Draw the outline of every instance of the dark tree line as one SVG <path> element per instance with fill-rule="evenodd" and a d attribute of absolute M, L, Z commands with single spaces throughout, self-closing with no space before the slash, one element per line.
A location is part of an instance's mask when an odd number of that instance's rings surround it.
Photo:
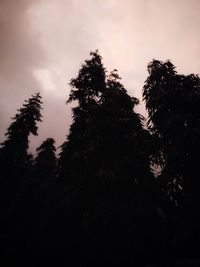
<path fill-rule="evenodd" d="M 91 263 L 96 266 L 107 265 L 115 266 L 120 265 L 142 266 L 153 262 L 158 263 L 188 257 L 198 257 L 198 248 L 194 244 L 200 241 L 199 187 L 200 115 L 200 78 L 196 75 L 181 75 L 177 73 L 173 64 L 169 61 L 163 62 L 154 59 L 148 66 L 148 76 L 143 87 L 143 96 L 149 116 L 147 122 L 144 117 L 133 110 L 139 102 L 137 98 L 129 96 L 116 69 L 109 74 L 103 65 L 101 55 L 96 51 L 90 54 L 91 58 L 82 65 L 77 77 L 70 81 L 71 91 L 67 103 L 74 101 L 77 105 L 73 107 L 73 122 L 66 140 L 60 147 L 60 152 L 57 157 L 54 138 L 48 138 L 37 148 L 35 157 L 28 152 L 30 134 L 37 135 L 37 123 L 41 121 L 41 95 L 37 93 L 27 100 L 15 116 L 6 133 L 6 140 L 1 144 L 0 151 L 1 185 L 0 189 L 1 223 L 0 238 L 3 246 L 2 254 L 8 263 L 30 265 L 86 266 Z M 155 166 L 160 169 L 156 176 L 154 170 Z"/>

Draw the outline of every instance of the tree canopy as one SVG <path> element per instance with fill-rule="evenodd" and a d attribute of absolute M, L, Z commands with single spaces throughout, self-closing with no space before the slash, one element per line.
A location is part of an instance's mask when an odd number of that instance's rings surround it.
<path fill-rule="evenodd" d="M 175 66 L 169 61 L 152 60 L 147 67 L 148 75 L 143 88 L 143 98 L 148 114 L 147 120 L 134 109 L 140 101 L 128 93 L 116 69 L 110 72 L 104 67 L 103 60 L 98 51 L 90 52 L 90 57 L 82 64 L 78 73 L 69 83 L 71 89 L 67 103 L 72 103 L 72 111 L 73 121 L 58 154 L 54 139 L 50 136 L 37 147 L 35 156 L 29 153 L 29 135 L 38 135 L 38 123 L 42 120 L 41 109 L 42 101 L 39 93 L 31 96 L 16 113 L 6 133 L 6 140 L 1 144 L 0 151 L 1 184 L 0 191 L 0 222 L 1 220 L 0 237 L 4 244 L 3 253 L 5 258 L 13 260 L 12 266 L 23 258 L 32 265 L 38 265 L 37 255 L 42 255 L 45 266 L 51 264 L 63 266 L 68 265 L 79 266 L 92 264 L 98 266 L 125 264 L 144 266 L 150 263 L 186 257 L 198 257 L 198 247 L 192 244 L 200 241 L 199 185 L 200 117 L 200 77 L 194 74 L 184 75 L 177 72 Z M 155 172 L 155 165 L 159 171 Z"/>

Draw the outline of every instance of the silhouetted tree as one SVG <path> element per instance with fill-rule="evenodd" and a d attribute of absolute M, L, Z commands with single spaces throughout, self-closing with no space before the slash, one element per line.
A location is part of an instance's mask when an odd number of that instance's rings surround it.
<path fill-rule="evenodd" d="M 13 177 L 19 176 L 23 177 L 26 166 L 29 164 L 30 157 L 28 153 L 28 142 L 29 144 L 28 138 L 30 134 L 37 135 L 37 122 L 41 120 L 41 112 L 40 114 L 41 106 L 41 97 L 39 93 L 37 93 L 27 100 L 25 100 L 23 107 L 18 110 L 18 112 L 13 119 L 14 120 L 7 130 L 6 135 L 7 139 L 1 144 L 0 153 L 0 161 L 1 167 L 6 178 L 4 179 L 4 182 L 8 183 L 8 180 L 12 178 L 12 183 L 19 183 L 19 181 Z"/>
<path fill-rule="evenodd" d="M 195 190 L 199 184 L 198 180 L 194 174 L 197 170 L 199 164 L 198 160 L 200 124 L 199 125 L 200 99 L 200 78 L 196 75 L 178 75 L 174 66 L 170 61 L 162 62 L 154 59 L 148 66 L 149 77 L 147 79 L 144 86 L 143 95 L 149 115 L 149 126 L 151 130 L 157 137 L 160 145 L 158 146 L 157 157 L 159 163 L 162 168 L 162 174 L 160 178 L 164 179 L 163 186 L 165 183 L 165 190 L 170 197 L 176 202 L 182 199 L 184 194 Z"/>
<path fill-rule="evenodd" d="M 55 144 L 55 140 L 52 138 L 48 138 L 35 150 L 37 151 L 37 155 L 35 159 L 34 170 L 39 182 L 41 185 L 47 183 L 51 182 L 55 177 L 56 169 L 56 156 L 55 152 L 56 152 Z"/>
<path fill-rule="evenodd" d="M 100 95 L 105 89 L 105 70 L 101 61 L 101 57 L 98 53 L 98 51 L 89 53 L 93 57 L 89 60 L 86 60 L 82 66 L 80 70 L 77 78 L 71 80 L 70 84 L 72 88 L 69 98 L 68 103 L 75 100 L 78 101 L 78 106 L 73 109 L 73 118 L 74 122 L 71 126 L 69 134 L 67 140 L 61 147 L 61 151 L 59 159 L 59 170 L 60 176 L 65 177 L 66 183 L 72 185 L 76 184 L 81 185 L 82 181 L 88 176 L 87 172 L 88 158 L 88 151 L 92 147 L 87 143 L 90 142 L 87 133 L 91 126 L 91 121 L 95 120 L 94 119 L 96 110 L 98 108 Z"/>
<path fill-rule="evenodd" d="M 105 89 L 105 70 L 101 60 L 101 56 L 100 56 L 97 51 L 91 53 L 91 59 L 85 61 L 78 74 L 77 78 L 71 80 L 70 84 L 72 89 L 69 98 L 68 102 L 77 101 L 78 105 L 73 108 L 73 124 L 71 125 L 69 134 L 67 139 L 61 147 L 61 151 L 58 162 L 58 176 L 61 184 L 60 195 L 60 205 L 59 210 L 63 217 L 62 221 L 65 226 L 64 232 L 68 231 L 70 250 L 78 242 L 80 242 L 83 231 L 83 218 L 89 209 L 88 201 L 92 200 L 92 191 L 88 189 L 88 184 L 92 177 L 92 170 L 89 158 L 91 154 L 90 150 L 92 150 L 91 143 L 91 137 L 89 133 L 95 118 L 96 110 L 98 109 L 100 96 Z M 68 212 L 66 215 L 66 209 Z"/>
<path fill-rule="evenodd" d="M 30 170 L 32 166 L 33 159 L 31 154 L 27 153 L 29 141 L 28 138 L 30 134 L 37 135 L 37 122 L 41 120 L 41 97 L 39 93 L 37 93 L 27 100 L 25 102 L 13 119 L 14 120 L 9 127 L 6 134 L 7 139 L 1 144 L 0 152 L 1 180 L 1 192 L 0 197 L 1 213 L 0 218 L 1 224 L 0 239 L 4 241 L 4 251 L 9 258 L 9 250 L 14 250 L 12 257 L 16 257 L 20 250 L 24 250 L 28 241 L 26 236 L 29 236 L 30 232 L 27 233 L 27 221 L 26 217 L 27 212 L 31 207 L 27 205 L 28 200 L 26 197 L 27 184 L 26 180 L 29 178 Z"/>
<path fill-rule="evenodd" d="M 26 220 L 31 229 L 29 233 L 33 248 L 33 250 L 40 250 L 42 246 L 47 246 L 48 235 L 51 236 L 52 234 L 48 229 L 52 227 L 51 223 L 51 219 L 55 212 L 55 194 L 56 168 L 57 164 L 55 142 L 53 138 L 47 138 L 36 150 L 37 154 L 34 160 L 32 167 L 32 171 L 26 181 L 24 196 L 25 203 L 23 205 L 25 211 L 26 209 Z M 39 242 L 40 246 L 37 245 Z"/>
<path fill-rule="evenodd" d="M 67 186 L 68 209 L 67 224 L 73 225 L 74 238 L 83 246 L 82 242 L 89 237 L 89 233 L 93 233 L 99 240 L 92 243 L 98 252 L 97 243 L 104 238 L 107 242 L 109 233 L 113 232 L 110 241 L 113 246 L 115 242 L 124 244 L 123 238 L 117 240 L 113 237 L 117 232 L 124 231 L 126 227 L 130 234 L 132 240 L 137 230 L 139 231 L 139 225 L 137 222 L 134 229 L 127 225 L 120 213 L 124 208 L 132 223 L 135 214 L 140 215 L 143 204 L 135 210 L 138 198 L 147 198 L 143 195 L 148 195 L 153 176 L 150 170 L 150 156 L 152 153 L 152 138 L 148 131 L 144 129 L 143 124 L 144 120 L 142 116 L 134 112 L 135 105 L 139 103 L 138 99 L 130 97 L 121 82 L 116 69 L 107 76 L 99 54 L 96 52 L 91 54 L 92 56 L 91 60 L 87 60 L 80 70 L 77 78 L 71 81 L 72 90 L 68 101 L 77 100 L 78 104 L 73 110 L 73 122 L 71 126 L 67 141 L 61 147 L 61 152 L 59 160 L 59 174 Z M 111 232 L 110 222 L 116 220 L 113 218 L 117 218 L 118 223 L 114 224 Z M 96 236 L 99 230 L 102 236 L 101 238 Z M 126 248 L 130 248 L 130 243 Z M 109 254 L 108 246 L 106 250 Z M 141 195 L 137 193 L 141 191 Z M 72 219 L 73 223 L 69 223 Z M 127 245 L 123 245 L 124 249 Z"/>
<path fill-rule="evenodd" d="M 52 138 L 48 138 L 36 149 L 37 155 L 35 159 L 33 164 L 31 176 L 27 182 L 30 192 L 30 196 L 32 193 L 32 197 L 31 201 L 33 206 L 37 213 L 40 211 L 44 214 L 50 209 L 49 205 L 52 205 L 54 188 L 55 185 L 56 175 L 57 160 L 55 152 L 56 152 L 55 144 L 55 140 Z"/>
<path fill-rule="evenodd" d="M 63 176 L 66 176 L 66 180 L 74 185 L 78 179 L 79 186 L 82 182 L 86 184 L 92 175 L 94 181 L 98 177 L 103 180 L 104 178 L 118 181 L 123 178 L 132 181 L 140 180 L 141 176 L 146 176 L 149 170 L 150 154 L 149 140 L 150 140 L 148 132 L 143 127 L 143 121 L 142 116 L 133 111 L 134 106 L 138 104 L 138 100 L 129 96 L 123 86 L 120 82 L 120 78 L 115 70 L 106 78 L 105 70 L 101 61 L 101 57 L 97 52 L 93 52 L 91 60 L 87 60 L 80 70 L 77 78 L 71 81 L 72 90 L 68 102 L 74 100 L 78 100 L 78 106 L 73 109 L 73 115 L 74 121 L 70 129 L 68 140 L 61 146 L 60 163 L 60 170 Z"/>
<path fill-rule="evenodd" d="M 134 108 L 139 102 L 137 98 L 132 98 L 128 95 L 126 90 L 120 82 L 120 77 L 115 69 L 107 78 L 106 85 L 106 90 L 102 93 L 100 109 L 97 119 L 97 131 L 93 133 L 94 138 L 98 138 L 97 143 L 99 148 L 95 150 L 98 158 L 93 157 L 95 162 L 97 162 L 97 174 L 101 179 L 110 180 L 128 185 L 141 183 L 148 180 L 150 172 L 150 155 L 151 151 L 150 138 L 148 131 L 143 128 L 143 118 L 141 115 L 134 112 Z"/>
<path fill-rule="evenodd" d="M 181 75 L 177 73 L 173 64 L 169 61 L 163 62 L 154 59 L 148 66 L 149 75 L 144 86 L 143 95 L 149 115 L 149 128 L 157 140 L 156 145 L 157 150 L 154 155 L 153 160 L 161 166 L 161 172 L 157 179 L 161 189 L 168 197 L 173 205 L 168 207 L 168 243 L 177 254 L 182 256 L 189 255 L 198 255 L 197 249 L 191 244 L 199 242 L 200 238 L 200 233 L 197 226 L 200 222 L 199 203 L 199 187 L 200 183 L 199 176 L 199 167 L 200 161 L 198 156 L 200 149 L 200 77 L 194 74 L 186 75 Z"/>

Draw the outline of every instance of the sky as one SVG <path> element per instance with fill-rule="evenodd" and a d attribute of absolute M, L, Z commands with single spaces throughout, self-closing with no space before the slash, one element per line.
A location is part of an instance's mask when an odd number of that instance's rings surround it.
<path fill-rule="evenodd" d="M 75 78 L 84 60 L 89 58 L 89 52 L 98 49 L 103 58 L 104 65 L 108 71 L 117 69 L 124 85 L 130 95 L 137 97 L 141 100 L 142 89 L 147 75 L 147 65 L 152 59 L 165 60 L 170 59 L 180 73 L 200 73 L 200 18 L 199 14 L 200 0 L 70 0 L 0 0 L 0 116 L 0 141 L 5 140 L 5 132 L 12 120 L 11 119 L 27 98 L 40 90 L 43 100 L 43 122 L 39 123 L 38 137 L 30 137 L 30 150 L 33 151 L 44 140 L 49 137 L 55 138 L 58 147 L 66 138 L 72 119 L 71 106 L 65 104 L 70 91 L 69 83 L 71 78 Z M 146 116 L 145 106 L 142 102 L 135 110 Z"/>

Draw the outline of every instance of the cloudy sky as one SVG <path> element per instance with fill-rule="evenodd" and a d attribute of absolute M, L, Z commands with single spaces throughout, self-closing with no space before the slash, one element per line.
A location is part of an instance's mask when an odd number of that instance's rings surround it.
<path fill-rule="evenodd" d="M 130 95 L 141 98 L 142 87 L 147 76 L 146 68 L 149 61 L 154 58 L 162 60 L 170 59 L 181 73 L 200 73 L 200 18 L 199 14 L 200 0 L 72 0 L 0 0 L 0 88 L 1 92 L 0 103 L 0 141 L 4 140 L 4 134 L 11 121 L 10 117 L 15 115 L 16 111 L 31 94 L 40 91 L 43 98 L 43 122 L 39 124 L 39 136 L 31 139 L 31 150 L 44 139 L 51 136 L 57 140 L 57 146 L 62 143 L 71 123 L 71 107 L 64 105 L 70 90 L 68 84 L 70 79 L 76 76 L 82 62 L 87 59 L 90 51 L 98 48 L 103 58 L 105 67 L 109 70 L 118 69 L 123 82 Z M 142 103 L 136 110 L 142 113 L 146 114 Z"/>

